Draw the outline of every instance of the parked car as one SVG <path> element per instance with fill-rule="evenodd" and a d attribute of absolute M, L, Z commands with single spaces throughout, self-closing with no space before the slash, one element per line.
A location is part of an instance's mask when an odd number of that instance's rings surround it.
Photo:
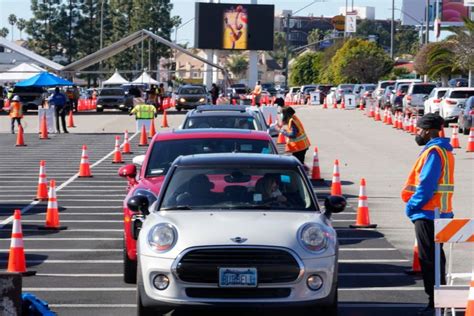
<path fill-rule="evenodd" d="M 20 101 L 23 105 L 23 112 L 27 112 L 29 110 L 37 110 L 40 105 L 42 104 L 42 100 L 47 97 L 47 92 L 45 88 L 39 87 L 25 87 L 15 86 L 13 89 L 13 95 L 17 95 L 20 97 Z"/>
<path fill-rule="evenodd" d="M 403 105 L 403 99 L 405 96 L 407 92 L 410 85 L 410 83 L 402 83 L 404 84 L 399 84 L 397 89 L 395 93 L 394 92 L 395 97 L 393 97 L 393 101 L 391 104 L 391 109 L 392 113 L 394 113 L 398 111 L 402 111 L 404 110 Z"/>
<path fill-rule="evenodd" d="M 464 78 L 456 78 L 448 81 L 448 83 L 449 87 L 453 88 L 458 87 L 468 87 L 469 83 L 468 79 Z"/>
<path fill-rule="evenodd" d="M 320 94 L 320 101 L 322 104 L 324 100 L 330 92 L 330 90 L 333 86 L 334 85 L 324 84 L 319 84 L 315 86 L 317 87 L 316 88 L 315 92 L 319 92 Z"/>
<path fill-rule="evenodd" d="M 263 112 L 263 108 L 261 107 L 255 106 L 251 106 L 247 108 L 247 111 L 251 111 L 255 114 L 257 119 L 260 121 L 260 125 L 264 127 L 267 131 L 271 137 L 277 137 L 279 133 L 276 129 L 274 125 L 270 126 Z M 273 121 L 275 124 L 276 119 L 275 117 Z"/>
<path fill-rule="evenodd" d="M 124 282 L 129 283 L 136 283 L 136 275 L 137 259 L 136 252 L 136 242 L 131 235 L 135 222 L 131 219 L 137 214 L 128 208 L 126 203 L 131 197 L 140 196 L 146 197 L 150 205 L 155 201 L 160 189 L 172 163 L 178 156 L 187 155 L 209 153 L 234 152 L 259 153 L 278 154 L 277 148 L 269 135 L 262 132 L 252 131 L 220 129 L 202 129 L 200 130 L 176 130 L 157 133 L 151 142 L 146 155 L 137 156 L 133 160 L 140 168 L 138 172 L 135 164 L 127 165 L 119 169 L 119 176 L 128 179 L 128 192 L 123 204 L 124 222 L 124 250 L 123 254 L 124 268 Z"/>
<path fill-rule="evenodd" d="M 365 101 L 366 98 L 372 97 L 372 94 L 376 88 L 376 84 L 356 84 L 354 87 L 354 92 L 356 105 L 359 106 L 361 100 L 364 105 L 366 104 Z"/>
<path fill-rule="evenodd" d="M 317 85 L 304 85 L 300 87 L 300 99 L 302 99 L 304 100 L 304 104 L 308 104 L 307 103 L 310 98 L 310 92 L 316 91 Z"/>
<path fill-rule="evenodd" d="M 436 88 L 436 84 L 430 83 L 412 83 L 409 87 L 407 92 L 403 100 L 403 106 L 406 112 L 414 114 L 419 114 L 423 115 L 424 111 L 424 102 L 428 97 L 432 91 L 432 90 Z"/>
<path fill-rule="evenodd" d="M 262 90 L 267 92 L 271 95 L 269 96 L 275 96 L 277 93 L 277 91 L 274 84 L 272 83 L 263 83 L 262 85 L 261 83 L 262 89 Z"/>
<path fill-rule="evenodd" d="M 381 108 L 385 109 L 386 107 L 390 108 L 391 107 L 390 103 L 390 99 L 393 93 L 394 85 L 389 85 L 385 87 L 384 91 L 381 95 L 377 97 L 377 103 Z"/>
<path fill-rule="evenodd" d="M 178 88 L 176 95 L 176 100 L 175 107 L 177 111 L 181 111 L 183 109 L 194 109 L 200 105 L 211 103 L 209 95 L 204 87 L 196 85 L 184 85 Z"/>
<path fill-rule="evenodd" d="M 414 82 L 422 82 L 422 80 L 418 79 L 397 79 L 394 85 L 394 89 L 392 90 L 392 94 L 390 98 L 390 105 L 393 106 L 395 99 L 397 96 L 396 94 L 399 90 L 399 86 L 402 84 L 410 84 Z"/>
<path fill-rule="evenodd" d="M 344 94 L 348 94 L 353 93 L 355 84 L 341 84 L 337 86 L 336 91 L 336 100 L 338 103 L 341 102 L 341 101 L 344 96 Z"/>
<path fill-rule="evenodd" d="M 460 133 L 462 132 L 463 134 L 468 135 L 470 131 L 470 128 L 474 127 L 473 120 L 474 122 L 474 96 L 472 96 L 466 101 L 465 106 L 461 113 L 459 114 L 458 121 L 458 128 Z"/>
<path fill-rule="evenodd" d="M 394 85 L 396 81 L 394 80 L 387 80 L 383 81 L 380 81 L 378 82 L 374 92 L 373 95 L 373 96 L 376 100 L 378 105 L 382 107 L 382 97 L 385 93 L 388 86 L 392 86 Z"/>
<path fill-rule="evenodd" d="M 103 112 L 104 109 L 118 109 L 122 111 L 128 111 L 133 108 L 133 96 L 126 93 L 123 88 L 103 88 L 99 90 L 97 101 L 97 105 L 96 112 Z"/>
<path fill-rule="evenodd" d="M 331 214 L 343 211 L 347 201 L 342 197 L 329 196 L 325 201 L 325 210 L 320 209 L 316 196 L 302 164 L 291 156 L 248 154 L 236 153 L 181 156 L 176 159 L 169 170 L 157 201 L 151 206 L 147 198 L 138 196 L 128 200 L 128 208 L 142 215 L 137 244 L 138 267 L 137 280 L 137 309 L 139 315 L 162 315 L 177 307 L 185 306 L 214 305 L 224 306 L 236 304 L 240 307 L 262 305 L 304 306 L 314 314 L 336 315 L 338 303 L 337 297 L 338 245 L 336 232 L 331 224 Z"/>
<path fill-rule="evenodd" d="M 230 100 L 230 103 L 236 102 L 237 104 L 246 103 L 247 103 L 247 96 L 248 92 L 246 88 L 238 87 L 230 87 L 232 88 L 227 88 L 227 96 Z"/>
<path fill-rule="evenodd" d="M 439 108 L 441 101 L 448 89 L 449 88 L 443 87 L 441 88 L 437 88 L 433 89 L 427 99 L 425 100 L 424 105 L 424 113 L 439 113 Z"/>
<path fill-rule="evenodd" d="M 456 122 L 460 114 L 464 108 L 467 99 L 474 95 L 474 88 L 450 88 L 446 93 L 440 104 L 440 116 L 444 117 L 445 123 L 445 127 L 448 127 L 450 122 Z"/>

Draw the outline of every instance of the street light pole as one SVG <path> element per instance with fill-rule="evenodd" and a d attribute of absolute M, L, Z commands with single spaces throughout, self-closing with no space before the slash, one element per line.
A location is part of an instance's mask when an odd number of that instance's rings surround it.
<path fill-rule="evenodd" d="M 286 45 L 285 50 L 285 88 L 289 87 L 288 86 L 289 70 L 289 60 L 288 62 L 289 56 L 289 28 L 290 14 L 288 13 L 286 17 L 285 38 Z"/>
<path fill-rule="evenodd" d="M 427 45 L 429 42 L 429 12 L 430 0 L 426 0 L 426 4 L 425 19 L 426 24 L 425 28 L 426 33 L 425 42 Z"/>
<path fill-rule="evenodd" d="M 394 57 L 394 18 L 395 4 L 395 0 L 392 0 L 392 8 L 391 25 L 391 31 L 390 48 L 390 56 L 393 61 Z"/>

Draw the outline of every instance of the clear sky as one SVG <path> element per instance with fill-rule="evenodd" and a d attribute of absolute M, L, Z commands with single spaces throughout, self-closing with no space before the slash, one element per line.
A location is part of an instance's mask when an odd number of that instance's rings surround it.
<path fill-rule="evenodd" d="M 30 8 L 31 0 L 0 0 L 0 28 L 7 27 L 10 31 L 10 33 L 7 38 L 11 39 L 11 27 L 8 23 L 8 16 L 13 13 L 19 18 L 29 19 L 32 16 Z M 324 2 L 316 3 L 299 13 L 298 15 L 331 16 L 337 15 L 339 11 L 339 7 L 345 6 L 346 0 L 327 0 Z M 385 19 L 391 17 L 391 0 L 353 0 L 354 6 L 371 6 L 375 7 L 375 14 L 377 19 Z M 194 4 L 197 0 L 172 0 L 174 8 L 171 14 L 181 16 L 183 23 L 194 17 Z M 312 2 L 312 0 L 259 0 L 258 3 L 265 4 L 274 4 L 277 13 L 285 9 L 289 9 L 295 11 L 303 7 Z M 179 29 L 177 36 L 178 42 L 189 42 L 193 45 L 194 35 L 194 22 L 191 22 Z M 227 3 L 250 3 L 250 0 L 226 0 L 220 2 Z M 16 28 L 14 31 L 14 39 L 19 39 L 19 32 Z M 401 0 L 395 0 L 395 7 L 401 7 Z M 400 11 L 395 11 L 395 19 L 400 18 Z M 348 0 L 350 7 L 352 0 Z M 203 0 L 199 2 L 209 2 Z M 174 39 L 174 33 L 171 38 Z"/>

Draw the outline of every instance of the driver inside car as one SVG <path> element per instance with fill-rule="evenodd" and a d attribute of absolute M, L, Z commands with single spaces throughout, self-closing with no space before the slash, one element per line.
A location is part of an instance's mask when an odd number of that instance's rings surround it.
<path fill-rule="evenodd" d="M 256 182 L 255 190 L 262 195 L 262 199 L 263 203 L 271 203 L 275 202 L 280 203 L 287 202 L 287 199 L 282 193 L 279 189 L 279 187 L 276 176 L 270 174 L 266 174 Z"/>

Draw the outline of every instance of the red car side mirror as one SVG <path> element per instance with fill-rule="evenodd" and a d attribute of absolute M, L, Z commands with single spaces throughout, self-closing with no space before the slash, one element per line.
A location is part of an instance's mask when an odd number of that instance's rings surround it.
<path fill-rule="evenodd" d="M 122 166 L 118 171 L 118 175 L 122 177 L 131 178 L 135 179 L 137 172 L 136 166 L 134 164 L 130 164 L 128 165 Z"/>

